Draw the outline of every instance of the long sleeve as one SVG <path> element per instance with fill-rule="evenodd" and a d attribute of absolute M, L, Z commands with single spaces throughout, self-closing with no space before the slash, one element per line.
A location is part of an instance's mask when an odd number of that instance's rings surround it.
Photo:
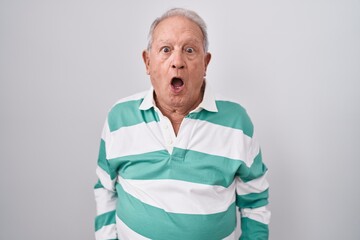
<path fill-rule="evenodd" d="M 236 185 L 237 196 L 236 203 L 241 212 L 241 235 L 240 240 L 267 240 L 269 235 L 268 225 L 270 220 L 270 212 L 267 208 L 268 202 L 268 193 L 269 185 L 266 179 L 267 168 L 263 163 L 260 148 L 254 137 L 253 136 L 251 147 L 248 151 L 248 158 L 245 164 L 240 167 L 236 179 Z"/>
<path fill-rule="evenodd" d="M 96 240 L 109 240 L 118 239 L 117 234 L 115 221 L 116 217 L 115 208 L 116 210 L 117 195 L 115 187 L 116 174 L 111 168 L 106 157 L 106 142 L 109 136 L 109 130 L 107 122 L 106 123 L 103 130 L 101 141 L 98 160 L 98 164 L 96 169 L 96 173 L 98 177 L 98 182 L 95 184 L 94 189 L 96 205 L 97 215 L 95 221 L 95 236 Z"/>

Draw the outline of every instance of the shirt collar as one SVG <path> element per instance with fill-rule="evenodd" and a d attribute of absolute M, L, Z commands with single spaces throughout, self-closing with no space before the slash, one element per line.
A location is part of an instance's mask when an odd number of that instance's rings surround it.
<path fill-rule="evenodd" d="M 152 86 L 146 94 L 142 102 L 139 107 L 140 110 L 147 110 L 155 106 L 155 102 L 153 96 L 153 92 L 154 90 Z"/>
<path fill-rule="evenodd" d="M 215 96 L 211 88 L 208 83 L 209 82 L 206 82 L 205 87 L 203 99 L 201 103 L 192 111 L 190 112 L 198 112 L 204 109 L 211 112 L 218 112 L 217 106 L 216 105 Z M 140 110 L 147 110 L 153 107 L 155 107 L 155 103 L 153 95 L 154 90 L 152 86 L 146 94 L 142 102 L 139 107 Z"/>

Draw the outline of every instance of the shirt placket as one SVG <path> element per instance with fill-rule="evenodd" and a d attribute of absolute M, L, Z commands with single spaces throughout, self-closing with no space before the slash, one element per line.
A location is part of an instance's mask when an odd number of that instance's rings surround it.
<path fill-rule="evenodd" d="M 171 155 L 172 153 L 176 139 L 176 136 L 170 120 L 159 111 L 159 109 L 155 109 L 159 116 L 159 122 L 161 130 L 163 136 L 164 144 L 167 150 Z"/>

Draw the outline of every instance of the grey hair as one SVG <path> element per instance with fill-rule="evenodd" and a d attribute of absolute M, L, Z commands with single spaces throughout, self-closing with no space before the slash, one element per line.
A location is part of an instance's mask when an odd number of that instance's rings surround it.
<path fill-rule="evenodd" d="M 170 17 L 179 16 L 185 17 L 186 18 L 198 25 L 202 32 L 203 36 L 203 43 L 204 51 L 207 52 L 209 43 L 208 40 L 207 27 L 205 21 L 195 12 L 194 11 L 182 8 L 174 8 L 165 12 L 162 16 L 157 18 L 151 25 L 148 37 L 148 44 L 147 49 L 150 50 L 153 42 L 153 34 L 155 29 L 160 22 Z"/>

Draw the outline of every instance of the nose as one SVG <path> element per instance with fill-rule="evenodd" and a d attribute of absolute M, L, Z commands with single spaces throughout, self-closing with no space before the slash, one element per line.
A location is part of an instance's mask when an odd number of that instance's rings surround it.
<path fill-rule="evenodd" d="M 171 67 L 175 69 L 184 69 L 185 67 L 185 63 L 183 58 L 182 53 L 181 51 L 175 51 L 173 54 L 173 59 Z"/>

